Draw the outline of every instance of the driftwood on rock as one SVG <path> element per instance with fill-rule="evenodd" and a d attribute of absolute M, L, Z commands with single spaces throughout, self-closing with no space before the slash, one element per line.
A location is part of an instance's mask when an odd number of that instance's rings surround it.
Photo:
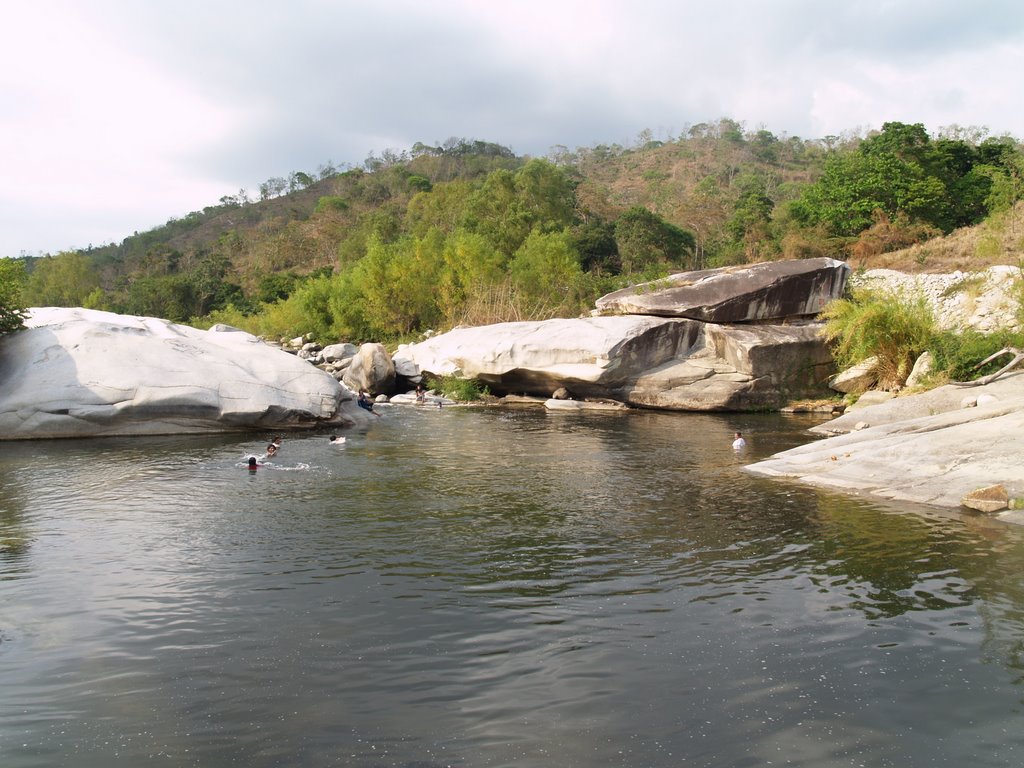
<path fill-rule="evenodd" d="M 1008 354 L 1014 354 L 1013 358 L 1009 363 L 999 370 L 976 380 L 967 382 L 951 382 L 957 386 L 968 387 L 982 386 L 990 383 L 1018 366 L 1024 358 L 1024 352 L 1014 347 L 1004 347 L 981 362 L 974 367 L 977 370 L 998 357 Z"/>

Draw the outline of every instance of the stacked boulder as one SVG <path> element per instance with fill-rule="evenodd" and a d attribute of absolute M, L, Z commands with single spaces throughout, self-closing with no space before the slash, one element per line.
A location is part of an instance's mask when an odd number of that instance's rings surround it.
<path fill-rule="evenodd" d="M 414 375 L 455 376 L 480 380 L 495 394 L 523 394 L 547 397 L 561 387 L 580 399 L 609 399 L 630 405 L 669 410 L 742 410 L 778 408 L 794 399 L 822 395 L 828 378 L 833 372 L 832 357 L 820 335 L 821 326 L 814 318 L 826 303 L 841 296 L 850 270 L 845 263 L 831 259 L 808 259 L 681 273 L 656 282 L 634 286 L 599 298 L 594 317 L 511 323 L 459 329 L 398 349 L 395 366 Z"/>

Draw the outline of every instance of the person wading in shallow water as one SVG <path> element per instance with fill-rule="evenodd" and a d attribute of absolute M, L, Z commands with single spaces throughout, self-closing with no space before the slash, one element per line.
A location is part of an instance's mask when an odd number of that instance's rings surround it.
<path fill-rule="evenodd" d="M 360 407 L 378 417 L 381 415 L 373 411 L 373 404 L 365 390 L 360 389 L 357 401 L 357 403 Z"/>
<path fill-rule="evenodd" d="M 746 447 L 746 441 L 742 436 L 741 432 L 738 431 L 734 433 L 734 439 L 732 445 L 733 449 L 738 451 Z"/>

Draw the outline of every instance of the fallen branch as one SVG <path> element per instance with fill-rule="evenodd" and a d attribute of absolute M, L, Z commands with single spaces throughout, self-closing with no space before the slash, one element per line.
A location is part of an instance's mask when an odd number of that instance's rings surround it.
<path fill-rule="evenodd" d="M 1004 347 L 976 365 L 973 370 L 977 370 L 993 360 L 1003 355 L 1010 354 L 1015 355 L 1009 363 L 999 370 L 993 373 L 976 380 L 967 382 L 950 382 L 955 385 L 967 387 L 980 386 L 986 385 L 1019 365 L 1024 359 L 1024 352 L 1014 347 Z"/>

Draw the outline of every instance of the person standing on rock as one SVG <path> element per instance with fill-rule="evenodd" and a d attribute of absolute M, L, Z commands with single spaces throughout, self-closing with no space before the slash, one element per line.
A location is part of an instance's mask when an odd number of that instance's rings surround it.
<path fill-rule="evenodd" d="M 378 417 L 381 415 L 373 411 L 373 404 L 367 393 L 364 389 L 360 389 L 357 401 L 358 406 Z"/>

